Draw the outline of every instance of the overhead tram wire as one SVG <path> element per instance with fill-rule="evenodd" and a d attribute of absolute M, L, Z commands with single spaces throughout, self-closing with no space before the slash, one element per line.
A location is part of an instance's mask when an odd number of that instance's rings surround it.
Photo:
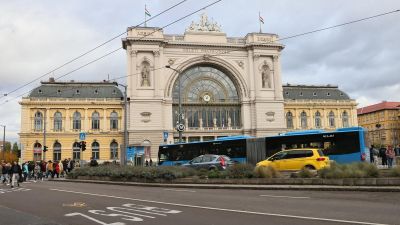
<path fill-rule="evenodd" d="M 372 16 L 359 19 L 327 27 L 314 30 L 297 34 L 281 38 L 279 38 L 273 41 L 265 42 L 265 44 L 270 44 L 274 43 L 278 41 L 286 40 L 315 33 L 339 27 L 344 26 L 363 21 L 379 17 L 385 16 L 391 14 L 400 12 L 400 10 L 394 10 L 387 12 L 383 13 Z M 211 54 L 209 55 L 213 57 L 222 55 L 233 52 L 242 50 L 244 48 L 242 47 L 238 48 L 237 48 L 230 50 L 229 50 L 216 54 Z M 140 72 L 123 76 L 111 79 L 115 81 L 123 78 L 127 78 L 127 77 L 141 74 Z M 156 68 L 149 71 L 154 71 L 166 68 L 163 66 L 158 68 Z M 174 66 L 183 64 L 183 62 L 181 63 L 173 64 L 176 65 Z"/>
<path fill-rule="evenodd" d="M 217 0 L 205 6 L 201 7 L 201 8 L 190 13 L 166 25 L 160 28 L 155 29 L 154 31 L 147 34 L 138 39 L 137 40 L 137 41 L 141 40 L 146 37 L 151 35 L 158 31 L 170 26 L 192 15 L 216 4 L 223 0 Z M 123 48 L 119 47 L 121 48 L 115 49 L 112 51 L 81 66 L 75 69 L 56 78 L 55 80 L 57 80 L 85 67 L 99 60 L 104 58 L 109 55 L 118 51 Z M 9 100 L 4 101 L 0 106 L 5 104 L 31 92 L 34 88 L 30 90 Z"/>
<path fill-rule="evenodd" d="M 59 66 L 58 66 L 50 71 L 21 86 L 7 93 L 4 93 L 1 97 L 0 95 L 0 99 L 9 95 L 27 86 L 44 77 L 52 73 L 77 60 L 90 53 L 103 46 L 121 36 L 127 33 L 127 31 L 124 32 L 119 34 L 104 42 L 89 50 L 74 58 Z M 147 20 L 133 27 L 136 28 L 145 23 L 154 19 L 168 11 L 182 4 L 188 0 L 183 0 L 170 7 L 155 15 Z"/>

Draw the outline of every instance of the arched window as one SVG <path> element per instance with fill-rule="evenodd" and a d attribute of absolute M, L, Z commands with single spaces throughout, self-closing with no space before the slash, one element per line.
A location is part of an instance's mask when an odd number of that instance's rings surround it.
<path fill-rule="evenodd" d="M 92 128 L 93 130 L 97 130 L 100 129 L 100 116 L 98 112 L 93 112 L 92 115 Z"/>
<path fill-rule="evenodd" d="M 349 127 L 349 120 L 347 111 L 344 111 L 342 114 L 342 123 L 343 127 Z"/>
<path fill-rule="evenodd" d="M 54 131 L 62 131 L 62 114 L 60 112 L 56 112 L 54 115 Z"/>
<path fill-rule="evenodd" d="M 43 160 L 42 159 L 42 145 L 39 143 L 35 143 L 33 149 L 34 162 L 35 161 Z"/>
<path fill-rule="evenodd" d="M 43 127 L 43 114 L 39 111 L 35 113 L 34 118 L 34 130 L 37 131 L 42 131 Z"/>
<path fill-rule="evenodd" d="M 330 112 L 328 118 L 329 116 L 329 126 L 331 127 L 335 127 L 335 116 L 333 111 Z"/>
<path fill-rule="evenodd" d="M 118 160 L 118 143 L 114 141 L 110 144 L 110 159 L 116 160 L 117 158 Z"/>
<path fill-rule="evenodd" d="M 56 161 L 60 161 L 61 159 L 61 144 L 59 142 L 55 142 L 53 146 L 53 160 Z"/>
<path fill-rule="evenodd" d="M 118 116 L 117 112 L 113 111 L 110 115 L 110 129 L 113 130 L 117 130 L 118 128 Z"/>
<path fill-rule="evenodd" d="M 321 115 L 319 111 L 318 110 L 315 114 L 315 127 L 317 128 L 321 128 Z"/>
<path fill-rule="evenodd" d="M 100 157 L 100 148 L 99 143 L 95 141 L 95 142 L 92 143 L 92 158 L 98 160 Z"/>
<path fill-rule="evenodd" d="M 79 112 L 75 112 L 73 115 L 73 129 L 76 130 L 81 130 L 81 114 Z"/>
<path fill-rule="evenodd" d="M 301 124 L 301 128 L 303 129 L 307 129 L 307 116 L 306 112 L 303 111 L 300 115 Z"/>
<path fill-rule="evenodd" d="M 78 142 L 74 142 L 73 147 L 73 157 L 74 161 L 76 159 L 81 159 L 80 152 L 80 144 Z"/>
<path fill-rule="evenodd" d="M 293 114 L 290 112 L 289 111 L 286 115 L 286 120 L 287 128 L 291 128 L 289 129 L 293 128 Z"/>

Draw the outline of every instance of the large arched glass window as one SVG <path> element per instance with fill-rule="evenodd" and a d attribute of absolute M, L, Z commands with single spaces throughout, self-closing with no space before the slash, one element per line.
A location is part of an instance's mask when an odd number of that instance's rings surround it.
<path fill-rule="evenodd" d="M 114 160 L 118 159 L 118 143 L 114 141 L 110 144 L 110 159 Z"/>
<path fill-rule="evenodd" d="M 179 97 L 181 96 L 183 116 L 182 117 L 187 129 L 197 129 L 201 128 L 214 129 L 241 129 L 241 106 L 238 91 L 234 82 L 231 78 L 228 73 L 211 66 L 196 66 L 188 69 L 180 74 L 180 79 L 176 79 L 172 92 L 173 104 L 173 119 L 174 125 L 177 124 L 179 107 L 178 109 Z M 181 82 L 181 88 L 178 87 Z"/>
<path fill-rule="evenodd" d="M 100 147 L 98 142 L 93 142 L 92 145 L 92 158 L 98 160 L 100 157 Z"/>
<path fill-rule="evenodd" d="M 75 112 L 73 115 L 73 129 L 76 130 L 81 130 L 81 114 L 79 112 Z"/>
<path fill-rule="evenodd" d="M 100 129 L 100 116 L 98 112 L 93 112 L 92 115 L 92 128 L 93 130 L 97 130 Z"/>
<path fill-rule="evenodd" d="M 329 116 L 329 126 L 331 127 L 335 127 L 335 116 L 333 111 L 330 112 L 328 118 Z"/>
<path fill-rule="evenodd" d="M 43 127 L 43 114 L 39 111 L 35 113 L 34 118 L 34 130 L 37 131 L 42 131 Z"/>
<path fill-rule="evenodd" d="M 349 119 L 347 111 L 344 111 L 342 114 L 342 126 L 345 127 L 349 127 Z"/>
<path fill-rule="evenodd" d="M 42 145 L 39 143 L 35 143 L 33 149 L 34 162 L 35 161 L 43 160 L 42 159 Z"/>
<path fill-rule="evenodd" d="M 110 116 L 110 129 L 113 130 L 117 130 L 118 128 L 118 116 L 117 111 L 116 113 L 115 111 L 111 113 Z"/>
<path fill-rule="evenodd" d="M 319 111 L 318 110 L 315 114 L 315 127 L 317 128 L 321 128 L 322 124 L 321 126 L 321 115 Z"/>
<path fill-rule="evenodd" d="M 302 129 L 307 129 L 307 116 L 306 112 L 303 111 L 300 115 L 301 124 L 300 124 Z"/>
<path fill-rule="evenodd" d="M 61 144 L 59 142 L 55 142 L 53 146 L 53 160 L 56 161 L 60 161 L 61 159 Z"/>
<path fill-rule="evenodd" d="M 289 111 L 286 115 L 286 120 L 287 128 L 291 129 L 292 127 L 293 129 L 293 114 L 290 112 Z"/>
<path fill-rule="evenodd" d="M 60 112 L 56 112 L 54 115 L 54 131 L 62 131 L 62 114 Z"/>
<path fill-rule="evenodd" d="M 77 142 L 76 141 L 73 145 L 73 158 L 74 160 L 79 159 L 81 159 L 80 150 L 81 150 L 80 148 L 80 144 Z"/>

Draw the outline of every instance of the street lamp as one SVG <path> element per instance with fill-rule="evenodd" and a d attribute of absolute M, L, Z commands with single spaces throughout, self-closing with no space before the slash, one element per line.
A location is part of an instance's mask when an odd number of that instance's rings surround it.
<path fill-rule="evenodd" d="M 4 161 L 5 147 L 5 133 L 6 125 L 0 125 L 2 128 L 3 126 L 3 138 L 2 153 L 2 158 Z"/>
<path fill-rule="evenodd" d="M 179 136 L 179 143 L 182 143 L 182 135 L 184 128 L 185 128 L 183 123 L 182 122 L 182 111 L 181 94 L 181 71 L 178 70 L 169 66 L 169 65 L 164 66 L 169 69 L 174 70 L 178 75 L 178 99 L 179 97 L 178 104 L 178 123 L 176 129 L 178 130 Z"/>
<path fill-rule="evenodd" d="M 121 165 L 126 165 L 126 158 L 125 160 L 126 154 L 126 149 L 128 146 L 128 138 L 127 121 L 127 85 L 119 84 L 121 83 L 114 82 L 114 83 L 117 87 L 118 85 L 123 87 L 124 89 L 124 147 L 125 148 L 121 149 L 121 157 L 120 155 L 121 161 Z M 115 157 L 115 152 L 114 154 L 114 159 Z"/>

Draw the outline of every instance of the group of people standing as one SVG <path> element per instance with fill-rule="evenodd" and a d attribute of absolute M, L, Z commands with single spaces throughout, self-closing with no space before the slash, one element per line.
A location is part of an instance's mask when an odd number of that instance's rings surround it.
<path fill-rule="evenodd" d="M 0 172 L 1 176 L 0 179 L 2 184 L 7 185 L 11 185 L 12 189 L 15 185 L 19 186 L 20 182 L 24 182 L 33 179 L 35 183 L 38 180 L 42 180 L 45 178 L 63 177 L 70 172 L 76 167 L 80 167 L 79 161 L 72 160 L 69 158 L 62 161 L 54 161 L 54 162 L 50 160 L 46 162 L 44 160 L 36 162 L 24 162 L 21 166 L 15 160 L 12 164 L 1 161 L 0 166 Z"/>
<path fill-rule="evenodd" d="M 378 150 L 374 145 L 371 145 L 370 150 L 370 159 L 371 163 L 373 163 L 377 165 L 381 164 L 383 167 L 392 168 L 396 163 L 396 156 L 400 156 L 400 144 L 399 146 L 395 148 L 391 145 L 387 145 L 386 147 L 382 147 Z"/>

